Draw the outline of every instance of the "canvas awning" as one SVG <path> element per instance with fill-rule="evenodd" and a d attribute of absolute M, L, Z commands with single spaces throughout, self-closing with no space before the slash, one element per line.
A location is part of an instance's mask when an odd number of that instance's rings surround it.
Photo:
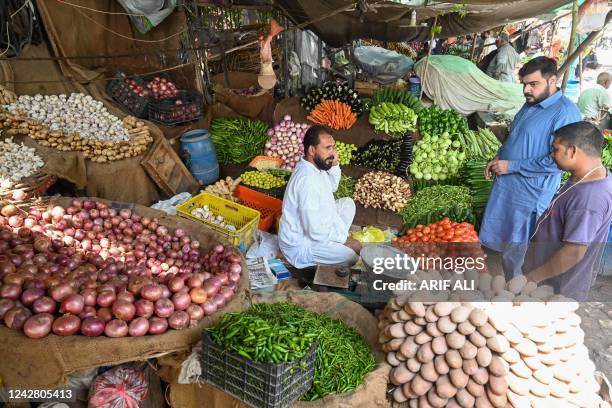
<path fill-rule="evenodd" d="M 466 0 L 459 2 L 432 2 L 427 6 L 412 6 L 389 1 L 317 0 L 277 0 L 273 2 L 296 24 L 312 23 L 304 27 L 316 33 L 323 41 L 332 46 L 338 47 L 358 39 L 367 38 L 392 42 L 426 40 L 434 17 L 438 15 L 438 21 L 443 30 L 437 37 L 443 38 L 479 32 L 506 24 L 519 21 L 552 11 L 570 2 L 566 0 L 511 0 L 500 2 L 494 2 L 479 0 Z M 417 25 L 425 23 L 429 26 L 410 26 L 410 19 L 413 8 L 417 13 Z M 466 14 L 461 17 L 457 7 Z M 422 3 L 413 1 L 413 4 Z"/>

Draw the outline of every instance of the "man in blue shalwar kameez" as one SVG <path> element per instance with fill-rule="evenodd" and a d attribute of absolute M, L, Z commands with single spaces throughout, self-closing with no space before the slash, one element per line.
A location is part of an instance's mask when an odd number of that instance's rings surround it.
<path fill-rule="evenodd" d="M 551 147 L 554 131 L 567 124 L 581 121 L 581 115 L 575 104 L 565 97 L 557 87 L 556 63 L 553 59 L 538 56 L 523 66 L 519 72 L 519 76 L 523 85 L 526 103 L 516 115 L 510 129 L 509 135 L 495 158 L 486 165 L 485 177 L 495 176 L 495 181 L 492 188 L 482 222 L 479 237 L 483 245 L 494 251 L 501 253 L 501 261 L 506 277 L 510 278 L 520 274 L 529 240 L 533 232 L 536 221 L 547 207 L 559 186 L 562 173 L 551 157 Z"/>

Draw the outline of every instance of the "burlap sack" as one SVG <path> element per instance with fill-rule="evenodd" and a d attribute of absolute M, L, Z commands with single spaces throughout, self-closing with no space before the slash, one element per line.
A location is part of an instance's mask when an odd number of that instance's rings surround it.
<path fill-rule="evenodd" d="M 391 407 L 385 395 L 388 381 L 389 366 L 384 361 L 384 357 L 379 348 L 377 322 L 375 317 L 360 305 L 347 299 L 339 294 L 308 291 L 291 291 L 289 292 L 276 292 L 265 297 L 259 296 L 251 298 L 252 303 L 265 303 L 290 302 L 302 306 L 308 310 L 342 320 L 350 326 L 355 328 L 375 353 L 379 366 L 365 377 L 364 383 L 357 388 L 354 392 L 330 396 L 313 402 L 297 402 L 292 405 L 293 408 L 318 408 L 341 407 L 362 408 Z M 171 406 L 175 408 L 190 408 L 201 407 L 204 400 L 206 408 L 245 408 L 246 405 L 214 387 L 206 384 L 177 384 L 176 380 L 180 371 L 180 364 L 187 354 L 183 353 L 162 358 L 157 361 L 161 367 L 160 376 L 165 382 L 171 382 L 169 398 Z"/>
<path fill-rule="evenodd" d="M 6 387 L 47 387 L 60 385 L 65 383 L 69 374 L 82 369 L 148 359 L 163 354 L 188 349 L 201 338 L 201 329 L 216 323 L 226 312 L 243 310 L 245 306 L 245 290 L 249 287 L 247 265 L 243 263 L 243 275 L 235 296 L 221 311 L 203 319 L 197 327 L 179 331 L 172 330 L 163 335 L 120 338 L 115 339 L 104 337 L 90 338 L 78 335 L 66 337 L 50 335 L 42 339 L 29 339 L 21 332 L 0 326 L 0 377 Z M 215 244 L 219 242 L 227 245 L 227 242 L 201 223 L 182 218 L 167 215 L 160 211 L 134 204 L 118 203 L 110 202 L 114 206 L 131 209 L 144 216 L 157 217 L 161 224 L 173 229 L 179 227 L 200 241 L 202 250 L 207 251 Z M 56 201 L 63 205 L 67 205 L 71 198 L 60 198 Z"/>
<path fill-rule="evenodd" d="M 107 163 L 97 163 L 84 159 L 82 152 L 63 152 L 49 147 L 45 147 L 39 144 L 31 138 L 22 136 L 23 137 L 14 137 L 14 141 L 19 141 L 36 149 L 38 155 L 42 157 L 45 163 L 42 171 L 73 183 L 78 190 L 82 190 L 88 195 L 118 201 L 131 202 L 148 205 L 159 200 L 161 196 L 155 184 L 140 164 L 143 155 Z M 156 132 L 152 132 L 153 138 L 164 137 Z"/>
<path fill-rule="evenodd" d="M 237 89 L 248 88 L 252 86 L 259 88 L 257 80 L 257 74 L 248 72 L 228 72 L 229 84 L 229 88 L 226 86 L 224 74 L 215 75 L 211 80 L 213 84 L 213 89 L 215 93 L 215 102 L 219 102 L 228 106 L 239 114 L 249 118 L 260 118 L 261 114 L 273 104 L 274 100 L 272 91 L 265 91 L 261 90 L 258 94 L 251 96 L 241 96 L 234 93 L 231 89 Z"/>

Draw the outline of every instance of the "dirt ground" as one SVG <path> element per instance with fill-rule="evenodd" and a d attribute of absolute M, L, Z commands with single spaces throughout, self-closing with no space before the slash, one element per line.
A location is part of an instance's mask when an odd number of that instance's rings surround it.
<path fill-rule="evenodd" d="M 585 332 L 585 344 L 589 348 L 591 356 L 598 370 L 602 371 L 606 375 L 608 379 L 612 379 L 612 277 L 608 277 L 600 276 L 591 291 L 589 302 L 582 302 L 578 313 L 582 319 L 581 326 Z"/>

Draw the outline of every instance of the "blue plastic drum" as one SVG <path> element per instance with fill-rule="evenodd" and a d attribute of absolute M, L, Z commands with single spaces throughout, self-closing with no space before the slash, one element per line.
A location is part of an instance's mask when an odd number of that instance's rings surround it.
<path fill-rule="evenodd" d="M 565 96 L 572 101 L 572 102 L 577 103 L 578 100 L 580 95 L 580 81 L 576 80 L 569 80 L 567 84 L 566 89 L 564 93 Z"/>
<path fill-rule="evenodd" d="M 219 166 L 214 145 L 207 129 L 196 129 L 184 133 L 181 138 L 181 155 L 183 160 L 186 164 L 192 174 L 201 184 L 206 185 L 211 184 L 218 180 L 219 176 Z"/>
<path fill-rule="evenodd" d="M 418 98 L 420 97 L 421 89 L 420 77 L 413 76 L 409 78 L 409 90 L 412 95 Z"/>

